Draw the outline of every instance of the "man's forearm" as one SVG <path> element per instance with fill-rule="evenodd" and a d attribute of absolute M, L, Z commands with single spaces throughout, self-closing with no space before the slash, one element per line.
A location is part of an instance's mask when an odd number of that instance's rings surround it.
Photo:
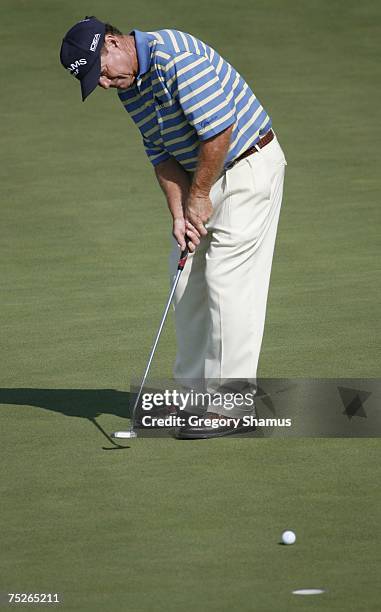
<path fill-rule="evenodd" d="M 207 232 L 205 224 L 213 214 L 213 207 L 210 198 L 210 192 L 213 185 L 220 175 L 229 149 L 232 130 L 234 130 L 232 125 L 218 135 L 200 143 L 196 171 L 193 177 L 191 188 L 184 209 L 185 217 L 186 221 L 191 223 L 201 236 L 206 236 Z"/>
<path fill-rule="evenodd" d="M 188 196 L 191 183 L 190 177 L 188 174 L 174 158 L 171 158 L 155 166 L 155 173 L 158 181 L 166 197 L 169 209 L 172 215 L 173 219 L 184 218 L 183 207 Z"/>
<path fill-rule="evenodd" d="M 223 164 L 229 150 L 231 134 L 234 126 L 230 126 L 222 132 L 215 136 L 205 141 L 200 142 L 197 166 L 192 182 L 191 193 L 195 195 L 200 195 L 209 196 L 210 191 L 212 186 L 219 176 L 223 168 Z"/>
<path fill-rule="evenodd" d="M 189 251 L 193 251 L 200 242 L 198 232 L 190 223 L 186 221 L 184 211 L 186 202 L 188 198 L 191 184 L 191 177 L 174 158 L 171 158 L 155 166 L 155 171 L 157 179 L 166 197 L 169 209 L 173 218 L 173 228 L 172 233 L 183 251 L 188 244 Z"/>
<path fill-rule="evenodd" d="M 224 161 L 228 153 L 233 125 L 217 135 L 200 143 L 199 146 L 197 167 L 191 181 L 190 176 L 173 157 L 155 166 L 156 177 L 166 197 L 169 209 L 174 221 L 174 228 L 173 233 L 181 246 L 185 245 L 184 238 L 185 232 L 192 242 L 194 248 L 199 242 L 199 238 L 206 235 L 207 231 L 204 225 L 211 215 L 213 210 L 209 195 L 213 185 L 220 175 L 223 168 Z"/>

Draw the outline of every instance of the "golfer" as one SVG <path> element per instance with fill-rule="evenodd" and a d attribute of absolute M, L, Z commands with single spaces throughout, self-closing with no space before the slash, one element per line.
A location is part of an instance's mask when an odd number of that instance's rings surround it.
<path fill-rule="evenodd" d="M 186 387 L 189 381 L 205 381 L 205 389 L 211 394 L 234 388 L 244 393 L 255 384 L 263 334 L 270 275 L 282 197 L 286 160 L 273 130 L 271 119 L 245 80 L 215 49 L 190 34 L 170 29 L 148 32 L 134 30 L 125 35 L 118 29 L 93 17 L 87 17 L 69 29 L 63 40 L 60 55 L 62 65 L 80 81 L 83 101 L 98 86 L 104 89 L 115 88 L 122 104 L 140 131 L 146 153 L 166 198 L 173 222 L 174 249 L 171 258 L 172 272 L 176 267 L 179 251 L 189 243 L 190 254 L 176 291 L 174 302 L 177 339 L 177 355 L 174 370 L 175 378 Z M 219 436 L 246 430 L 244 426 L 230 426 L 227 417 L 242 418 L 254 414 L 253 402 L 228 407 L 211 403 L 195 425 L 186 424 L 177 431 L 180 438 L 199 438 Z M 221 420 L 221 427 L 210 427 L 211 418 Z"/>

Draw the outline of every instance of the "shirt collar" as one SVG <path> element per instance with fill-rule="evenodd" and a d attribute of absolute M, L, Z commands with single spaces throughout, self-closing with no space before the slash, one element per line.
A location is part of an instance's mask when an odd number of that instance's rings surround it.
<path fill-rule="evenodd" d="M 137 81 L 140 85 L 141 77 L 149 70 L 151 62 L 151 48 L 149 45 L 150 41 L 154 40 L 154 35 L 134 29 L 130 34 L 135 37 L 135 43 L 137 52 L 138 62 L 138 70 Z"/>

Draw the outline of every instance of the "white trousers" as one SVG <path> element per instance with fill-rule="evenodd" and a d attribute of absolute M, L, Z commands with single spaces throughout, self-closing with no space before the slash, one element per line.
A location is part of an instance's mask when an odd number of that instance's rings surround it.
<path fill-rule="evenodd" d="M 174 370 L 174 378 L 186 386 L 186 381 L 206 381 L 206 389 L 214 393 L 219 385 L 230 379 L 255 382 L 264 328 L 269 283 L 276 235 L 281 205 L 286 161 L 278 141 L 275 137 L 271 142 L 224 173 L 213 186 L 210 195 L 214 211 L 207 225 L 208 233 L 194 253 L 189 255 L 175 294 L 174 302 L 177 344 L 177 353 Z M 175 274 L 179 253 L 176 242 L 170 257 L 171 275 Z"/>

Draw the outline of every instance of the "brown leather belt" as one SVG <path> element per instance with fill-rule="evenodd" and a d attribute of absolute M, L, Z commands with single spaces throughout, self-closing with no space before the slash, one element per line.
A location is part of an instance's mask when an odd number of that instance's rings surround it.
<path fill-rule="evenodd" d="M 256 152 L 257 152 L 257 147 L 261 149 L 272 141 L 274 137 L 274 133 L 271 128 L 256 144 L 245 151 L 228 165 L 225 169 L 230 169 L 238 162 Z"/>

